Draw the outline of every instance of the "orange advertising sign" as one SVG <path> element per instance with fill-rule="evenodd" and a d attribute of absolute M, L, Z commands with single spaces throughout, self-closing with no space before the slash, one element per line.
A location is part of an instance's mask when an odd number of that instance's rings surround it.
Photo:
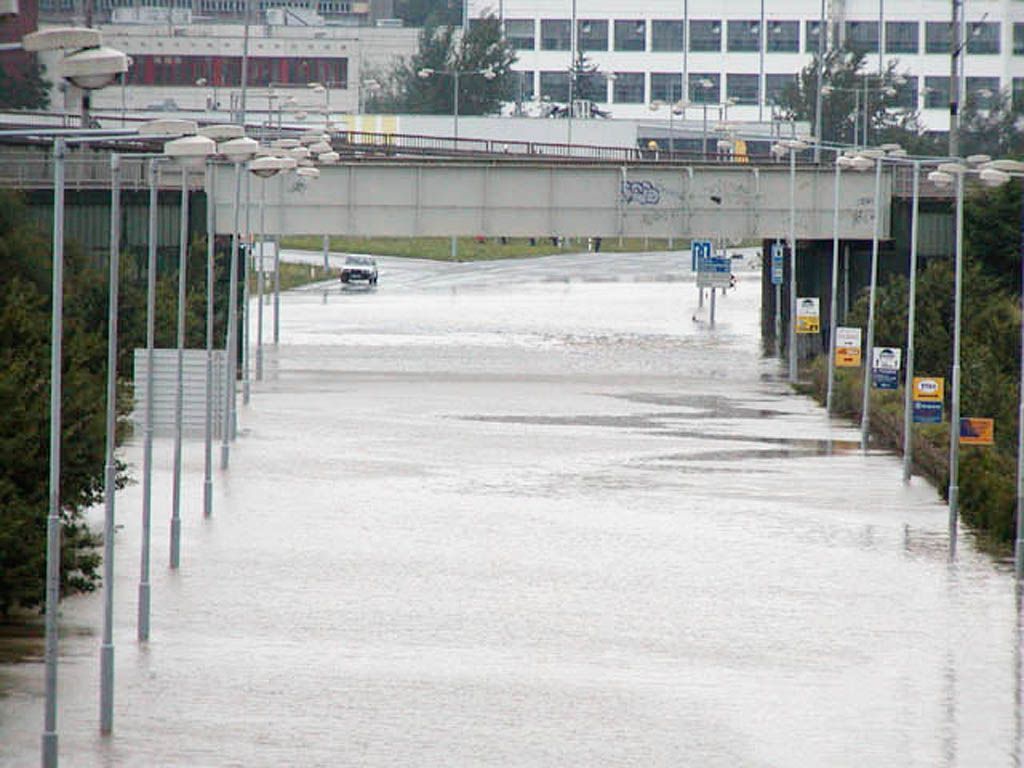
<path fill-rule="evenodd" d="M 979 418 L 968 417 L 960 419 L 960 445 L 992 445 L 994 441 L 994 420 L 989 418 Z"/>

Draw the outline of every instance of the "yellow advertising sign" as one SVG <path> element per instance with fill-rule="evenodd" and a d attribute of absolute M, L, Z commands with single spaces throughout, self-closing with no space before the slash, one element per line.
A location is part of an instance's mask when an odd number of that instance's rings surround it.
<path fill-rule="evenodd" d="M 992 445 L 994 441 L 994 420 L 989 418 L 979 418 L 968 417 L 960 419 L 960 445 Z"/>
<path fill-rule="evenodd" d="M 913 390 L 913 400 L 917 402 L 943 402 L 944 398 L 944 378 L 940 377 L 914 377 L 912 382 Z"/>
<path fill-rule="evenodd" d="M 814 297 L 797 298 L 796 330 L 796 334 L 814 334 L 820 332 L 819 298 Z"/>

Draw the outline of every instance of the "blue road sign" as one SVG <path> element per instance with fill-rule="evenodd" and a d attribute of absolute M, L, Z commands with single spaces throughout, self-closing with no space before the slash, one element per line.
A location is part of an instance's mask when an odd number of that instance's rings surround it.
<path fill-rule="evenodd" d="M 771 281 L 772 285 L 781 285 L 783 281 L 784 255 L 784 246 L 780 243 L 773 243 L 771 249 Z"/>
<path fill-rule="evenodd" d="M 695 240 L 691 242 L 691 270 L 695 272 L 698 271 L 703 260 L 713 255 L 713 248 L 711 240 Z"/>

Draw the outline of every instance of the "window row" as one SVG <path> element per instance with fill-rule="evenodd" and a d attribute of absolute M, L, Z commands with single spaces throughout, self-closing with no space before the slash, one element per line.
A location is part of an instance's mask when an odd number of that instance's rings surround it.
<path fill-rule="evenodd" d="M 135 54 L 125 82 L 136 85 L 179 86 L 196 85 L 201 79 L 210 87 L 240 87 L 242 56 L 189 56 Z M 331 83 L 332 87 L 347 88 L 348 62 L 346 58 L 272 57 L 250 57 L 247 76 L 248 85 L 269 86 L 273 84 L 303 85 L 316 82 Z"/>
<path fill-rule="evenodd" d="M 685 40 L 683 20 L 630 20 L 578 19 L 577 24 L 577 46 L 580 51 L 655 52 L 682 52 L 686 46 L 690 52 L 722 52 L 724 43 L 726 52 L 759 52 L 763 46 L 765 51 L 798 53 L 801 49 L 801 22 L 770 20 L 763 25 L 757 20 L 689 20 L 689 41 Z M 921 52 L 921 26 L 919 22 L 885 21 L 884 52 L 894 54 L 917 54 Z M 968 25 L 967 51 L 971 54 L 999 54 L 1001 47 L 1001 23 L 980 21 Z M 571 50 L 571 22 L 567 19 L 541 19 L 539 23 L 539 49 L 547 51 Z M 845 21 L 845 39 L 850 46 L 866 53 L 878 53 L 880 24 L 876 21 Z M 509 19 L 505 21 L 505 35 L 515 49 L 522 50 L 537 50 L 537 25 L 533 19 Z M 952 43 L 950 22 L 924 22 L 924 52 L 949 55 Z M 803 51 L 810 53 L 818 49 L 820 22 L 803 21 Z M 1024 23 L 1013 23 L 1013 54 L 1024 55 Z"/>
<path fill-rule="evenodd" d="M 673 104 L 683 99 L 682 76 L 679 72 L 650 72 L 631 72 L 603 73 L 596 72 L 580 76 L 571 98 L 588 99 L 599 103 L 644 104 L 656 101 Z M 710 72 L 688 72 L 688 101 L 692 104 L 719 104 L 727 100 L 736 105 L 758 105 L 760 92 L 758 74 L 732 73 L 723 74 Z M 897 86 L 892 99 L 894 106 L 910 109 L 949 109 L 949 77 L 924 77 L 923 89 L 919 77 L 911 76 Z M 570 75 L 565 71 L 518 71 L 517 100 L 524 101 L 538 100 L 564 103 L 569 101 Z M 992 108 L 1000 95 L 1000 81 L 998 77 L 967 77 L 967 97 L 981 109 Z M 767 73 L 764 82 L 765 104 L 779 104 L 787 87 L 796 82 L 796 75 L 791 73 Z M 1013 78 L 1011 92 L 1013 109 L 1024 112 L 1024 78 Z"/>

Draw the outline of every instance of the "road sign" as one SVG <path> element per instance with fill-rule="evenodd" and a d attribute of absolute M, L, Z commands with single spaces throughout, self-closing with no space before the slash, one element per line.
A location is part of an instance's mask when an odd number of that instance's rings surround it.
<path fill-rule="evenodd" d="M 710 258 L 713 254 L 713 248 L 711 240 L 693 240 L 691 243 L 691 270 L 695 272 L 699 271 L 699 265 L 703 259 Z"/>
<path fill-rule="evenodd" d="M 836 342 L 835 365 L 839 367 L 857 367 L 861 366 L 862 352 L 861 329 L 857 327 L 836 327 Z"/>
<path fill-rule="evenodd" d="M 782 243 L 773 243 L 771 247 L 771 284 L 780 286 L 783 282 L 784 258 L 784 247 Z"/>
<path fill-rule="evenodd" d="M 943 423 L 944 378 L 939 377 L 913 377 L 913 406 L 912 415 L 914 423 Z"/>
<path fill-rule="evenodd" d="M 717 255 L 713 251 L 711 241 L 693 241 L 691 245 L 691 252 L 696 256 L 697 286 L 701 288 L 721 288 L 726 289 L 731 286 L 731 261 L 727 254 Z"/>
<path fill-rule="evenodd" d="M 875 347 L 872 351 L 872 383 L 874 388 L 881 389 L 897 389 L 901 364 L 901 348 Z"/>
<path fill-rule="evenodd" d="M 796 329 L 796 334 L 813 334 L 820 332 L 820 324 L 819 299 L 816 297 L 805 297 L 797 299 Z"/>
<path fill-rule="evenodd" d="M 960 419 L 960 445 L 992 445 L 994 441 L 994 420 L 989 418 L 964 417 Z"/>

